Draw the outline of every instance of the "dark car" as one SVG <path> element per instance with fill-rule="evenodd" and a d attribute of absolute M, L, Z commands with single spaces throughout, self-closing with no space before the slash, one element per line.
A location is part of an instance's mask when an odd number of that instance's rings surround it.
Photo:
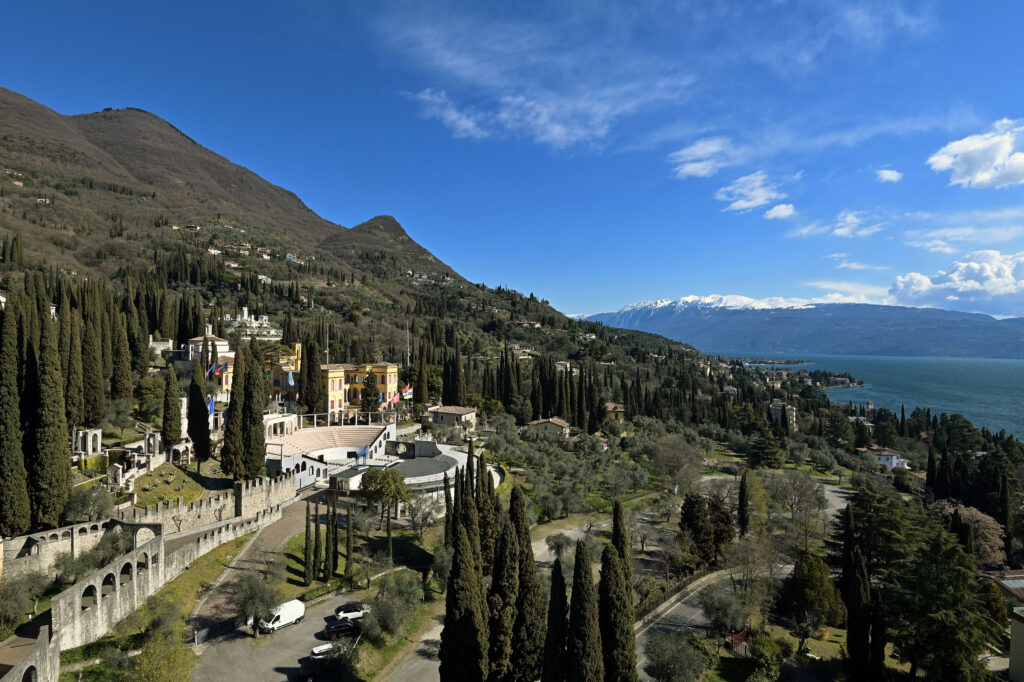
<path fill-rule="evenodd" d="M 361 629 L 359 624 L 352 620 L 347 618 L 333 620 L 326 625 L 324 632 L 330 638 L 337 638 L 358 635 Z"/>

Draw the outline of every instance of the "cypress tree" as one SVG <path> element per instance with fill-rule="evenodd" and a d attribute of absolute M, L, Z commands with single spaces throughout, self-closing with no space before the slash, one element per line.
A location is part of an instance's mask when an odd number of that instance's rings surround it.
<path fill-rule="evenodd" d="M 447 587 L 445 617 L 439 652 L 441 682 L 484 682 L 488 677 L 488 629 L 484 612 L 484 594 L 479 573 L 465 528 L 455 523 L 453 560 Z"/>
<path fill-rule="evenodd" d="M 69 444 L 63 392 L 63 378 L 60 373 L 56 334 L 52 321 L 47 317 L 41 321 L 42 329 L 37 372 L 38 402 L 31 422 L 32 428 L 27 435 L 30 445 L 26 459 L 28 478 L 28 488 L 32 513 L 32 525 L 36 528 L 58 527 L 70 491 L 69 474 Z"/>
<path fill-rule="evenodd" d="M 73 428 L 83 422 L 84 379 L 83 374 L 81 332 L 81 319 L 77 313 L 68 308 L 64 315 L 70 319 L 67 325 L 69 337 L 67 355 L 67 368 L 64 374 L 65 380 L 65 412 L 69 428 Z"/>
<path fill-rule="evenodd" d="M 313 557 L 312 534 L 310 511 L 310 505 L 307 500 L 306 507 L 305 538 L 304 543 L 304 584 L 307 588 L 313 583 Z"/>
<path fill-rule="evenodd" d="M 0 331 L 0 538 L 20 535 L 29 530 L 32 521 L 25 461 L 22 443 L 23 434 L 20 423 L 20 402 L 18 386 L 17 315 L 12 298 L 7 304 Z"/>
<path fill-rule="evenodd" d="M 624 570 L 625 561 L 619 554 L 614 545 L 607 545 L 602 554 L 602 564 L 599 588 L 599 624 L 601 634 L 605 682 L 636 682 L 638 678 L 635 643 L 632 589 L 627 582 Z"/>
<path fill-rule="evenodd" d="M 519 585 L 519 561 L 518 540 L 511 524 L 506 515 L 495 550 L 492 579 L 488 598 L 489 628 L 489 682 L 509 682 L 513 679 L 512 670 L 512 639 Z"/>
<path fill-rule="evenodd" d="M 589 553 L 586 542 L 581 539 L 576 544 L 575 562 L 566 649 L 569 664 L 566 678 L 568 682 L 604 682 L 604 671 L 601 636 L 599 625 L 597 598 L 592 580 Z"/>
<path fill-rule="evenodd" d="M 741 538 L 746 535 L 749 529 L 750 515 L 750 504 L 748 484 L 748 470 L 745 470 L 741 478 L 738 494 L 737 519 L 737 523 L 739 531 L 739 537 Z"/>
<path fill-rule="evenodd" d="M 519 593 L 517 601 L 517 614 L 513 631 L 513 674 L 515 682 L 533 682 L 540 677 L 544 649 L 545 635 L 546 606 L 540 583 L 529 533 L 529 522 L 525 495 L 517 485 L 512 488 L 509 511 L 509 516 L 519 541 Z"/>
<path fill-rule="evenodd" d="M 257 349 L 251 345 L 246 360 L 246 377 L 244 391 L 245 395 L 242 410 L 243 475 L 247 480 L 262 474 L 266 452 L 263 414 L 269 399 L 266 379 Z"/>
<path fill-rule="evenodd" d="M 556 558 L 552 569 L 550 597 L 548 606 L 547 625 L 542 671 L 541 682 L 565 682 L 567 662 L 566 658 L 567 614 L 566 587 L 560 559 Z"/>
<path fill-rule="evenodd" d="M 222 470 L 236 479 L 242 478 L 244 473 L 244 465 L 243 426 L 242 426 L 245 396 L 247 359 L 246 348 L 242 347 L 237 350 L 232 367 L 232 384 L 228 407 L 225 414 L 224 436 L 220 454 Z"/>
<path fill-rule="evenodd" d="M 337 540 L 336 539 L 336 519 L 334 509 L 334 503 L 332 499 L 327 506 L 327 521 L 324 572 L 323 581 L 328 582 L 333 578 L 335 571 L 335 564 Z"/>
<path fill-rule="evenodd" d="M 444 474 L 445 509 L 444 526 L 444 546 L 450 548 L 452 544 L 453 505 L 450 488 L 450 483 L 447 471 Z"/>
<path fill-rule="evenodd" d="M 428 400 L 428 382 L 427 375 L 425 346 L 421 345 L 418 364 L 416 381 L 414 387 L 414 395 L 413 400 L 415 404 L 425 404 Z"/>
<path fill-rule="evenodd" d="M 926 488 L 930 490 L 934 490 L 937 472 L 936 467 L 935 452 L 933 447 L 929 445 L 926 475 Z"/>
<path fill-rule="evenodd" d="M 623 576 L 629 593 L 631 597 L 633 584 L 631 558 L 631 543 L 623 506 L 617 498 L 613 504 L 613 526 L 611 542 L 622 561 Z"/>
<path fill-rule="evenodd" d="M 211 447 L 210 443 L 209 412 L 205 392 L 205 381 L 202 360 L 196 359 L 193 363 L 191 379 L 188 391 L 187 409 L 188 425 L 187 431 L 192 442 L 198 470 L 200 465 L 209 458 Z"/>
<path fill-rule="evenodd" d="M 165 448 L 169 449 L 174 444 L 181 440 L 180 391 L 173 365 L 169 365 L 165 380 L 165 387 L 163 401 L 163 410 L 161 430 L 162 438 Z"/>
<path fill-rule="evenodd" d="M 1014 535 L 1013 520 L 1013 514 L 1009 496 L 1009 484 L 1007 475 L 1004 470 L 1000 480 L 999 499 L 999 521 L 1002 523 L 1004 531 L 1004 550 L 1006 557 L 1006 563 L 1011 566 L 1014 564 L 1013 549 L 1013 539 Z"/>
<path fill-rule="evenodd" d="M 345 577 L 351 578 L 353 571 L 353 545 L 354 541 L 353 534 L 352 505 L 350 502 L 347 506 L 346 529 L 346 550 Z"/>
<path fill-rule="evenodd" d="M 484 573 L 481 552 L 479 517 L 478 511 L 472 495 L 467 492 L 464 487 L 462 510 L 461 524 L 466 531 L 467 535 L 473 555 L 475 564 L 482 577 Z"/>
<path fill-rule="evenodd" d="M 321 413 L 327 410 L 323 372 L 321 368 L 319 347 L 315 340 L 309 339 L 307 344 L 300 376 L 302 380 L 301 393 L 301 399 L 306 408 L 308 413 Z"/>
<path fill-rule="evenodd" d="M 323 551 L 324 550 L 321 535 L 321 529 L 319 503 L 316 503 L 314 510 L 314 555 L 312 571 L 314 577 L 319 577 L 323 563 L 324 556 Z"/>
<path fill-rule="evenodd" d="M 83 375 L 83 422 L 85 426 L 92 428 L 100 426 L 106 414 L 105 395 L 104 397 L 101 342 L 97 321 L 91 318 L 84 323 L 84 333 L 82 345 L 82 366 L 89 369 Z"/>
<path fill-rule="evenodd" d="M 867 679 L 870 657 L 870 630 L 871 622 L 870 605 L 871 601 L 870 584 L 865 560 L 859 549 L 855 548 L 853 552 L 851 578 L 846 597 L 847 615 L 847 649 L 852 679 Z"/>

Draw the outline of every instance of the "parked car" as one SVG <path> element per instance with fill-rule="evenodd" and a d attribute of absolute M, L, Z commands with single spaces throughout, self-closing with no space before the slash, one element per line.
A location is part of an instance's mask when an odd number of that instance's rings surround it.
<path fill-rule="evenodd" d="M 335 645 L 332 643 L 327 643 L 313 648 L 311 651 L 311 659 L 318 660 L 328 658 L 332 653 Z"/>
<path fill-rule="evenodd" d="M 335 611 L 335 617 L 338 619 L 346 618 L 354 620 L 361 618 L 371 610 L 368 606 L 358 602 L 351 602 L 339 606 Z"/>
<path fill-rule="evenodd" d="M 331 638 L 336 638 L 357 635 L 361 630 L 360 624 L 348 618 L 340 618 L 328 623 L 324 631 L 327 636 Z"/>
<path fill-rule="evenodd" d="M 289 625 L 300 622 L 304 618 L 305 612 L 305 607 L 303 602 L 297 599 L 293 599 L 280 605 L 273 610 L 269 619 L 260 621 L 259 626 L 261 630 L 266 633 L 270 633 Z"/>

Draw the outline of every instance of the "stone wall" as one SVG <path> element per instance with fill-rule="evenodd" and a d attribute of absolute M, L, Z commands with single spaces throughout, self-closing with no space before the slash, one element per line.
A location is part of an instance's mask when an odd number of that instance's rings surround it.
<path fill-rule="evenodd" d="M 195 560 L 215 548 L 256 530 L 281 518 L 282 506 L 276 507 L 259 512 L 254 518 L 227 522 L 218 527 L 199 534 L 193 539 L 168 554 L 165 569 L 165 580 L 169 581 L 181 573 Z"/>
<path fill-rule="evenodd" d="M 235 502 L 235 516 L 244 519 L 253 518 L 260 512 L 283 504 L 295 498 L 298 491 L 298 480 L 293 470 L 275 477 L 262 477 L 247 481 L 236 481 L 234 490 Z"/>
<path fill-rule="evenodd" d="M 99 521 L 74 524 L 43 532 L 3 539 L 0 555 L 0 576 L 8 575 L 13 576 L 32 571 L 51 571 L 59 554 L 70 553 L 76 557 L 95 546 L 111 523 L 109 519 Z"/>
<path fill-rule="evenodd" d="M 35 682 L 50 681 L 55 682 L 59 679 L 60 665 L 60 652 L 56 640 L 50 638 L 50 629 L 46 626 L 42 626 L 32 650 L 28 653 L 4 675 L 0 678 L 0 682 Z"/>
<path fill-rule="evenodd" d="M 235 491 L 226 491 L 185 504 L 181 497 L 145 507 L 131 507 L 118 513 L 117 518 L 124 523 L 144 523 L 161 524 L 165 535 L 191 531 L 213 524 L 229 520 L 237 515 L 237 502 L 235 498 Z"/>

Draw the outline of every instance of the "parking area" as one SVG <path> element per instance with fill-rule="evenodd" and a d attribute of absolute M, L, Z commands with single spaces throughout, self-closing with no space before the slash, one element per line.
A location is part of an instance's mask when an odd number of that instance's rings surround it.
<path fill-rule="evenodd" d="M 347 600 L 341 595 L 326 600 L 315 606 L 307 608 L 305 617 L 301 622 L 284 628 L 271 634 L 261 634 L 258 639 L 252 637 L 250 630 L 238 631 L 203 645 L 199 661 L 192 678 L 196 682 L 223 682 L 229 680 L 261 681 L 266 680 L 299 680 L 300 661 L 309 656 L 312 648 L 330 641 L 322 633 L 325 626 L 334 619 L 334 609 Z"/>

